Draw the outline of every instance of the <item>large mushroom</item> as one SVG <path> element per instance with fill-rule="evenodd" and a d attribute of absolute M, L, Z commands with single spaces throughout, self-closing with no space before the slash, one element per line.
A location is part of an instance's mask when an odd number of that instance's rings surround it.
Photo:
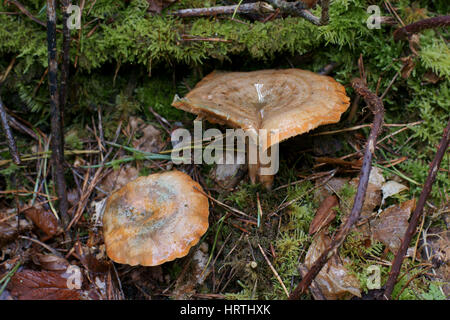
<path fill-rule="evenodd" d="M 270 137 L 262 147 L 270 152 L 270 148 L 282 141 L 292 137 L 309 131 L 321 125 L 339 122 L 341 114 L 346 111 L 351 101 L 346 95 L 344 87 L 332 78 L 301 69 L 285 69 L 283 70 L 265 70 L 250 72 L 213 72 L 204 78 L 182 99 L 176 98 L 172 105 L 177 108 L 199 115 L 213 123 L 217 123 L 258 133 L 260 129 L 266 129 L 268 133 L 278 131 L 278 137 Z M 274 176 L 261 174 L 260 163 L 249 164 L 249 175 L 253 184 L 258 181 L 270 189 Z"/>
<path fill-rule="evenodd" d="M 191 179 L 187 174 L 175 170 L 137 178 L 112 194 L 107 200 L 103 220 L 103 231 L 107 255 L 115 262 L 132 265 L 155 266 L 187 255 L 191 247 L 195 245 L 206 231 L 208 227 L 209 206 L 207 197 L 202 193 L 202 189 L 199 184 Z"/>

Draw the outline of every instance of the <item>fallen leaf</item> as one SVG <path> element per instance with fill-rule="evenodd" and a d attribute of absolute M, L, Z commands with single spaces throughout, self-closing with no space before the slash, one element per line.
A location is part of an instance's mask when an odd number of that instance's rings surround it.
<path fill-rule="evenodd" d="M 40 229 L 49 237 L 54 236 L 59 230 L 58 225 L 58 221 L 54 215 L 50 210 L 45 210 L 42 208 L 32 207 L 24 211 L 24 214 Z"/>
<path fill-rule="evenodd" d="M 324 266 L 315 279 L 315 282 L 326 299 L 332 300 L 348 298 L 352 296 L 356 296 L 361 297 L 360 285 L 358 279 L 345 268 L 345 259 L 344 261 L 336 255 L 333 255 Z M 331 241 L 330 237 L 323 231 L 315 235 L 312 243 L 307 252 L 304 264 L 309 270 L 313 264 L 322 253 L 329 245 Z"/>
<path fill-rule="evenodd" d="M 423 80 L 428 83 L 435 84 L 442 80 L 442 77 L 440 77 L 435 73 L 431 70 L 430 70 L 426 72 L 423 77 Z"/>
<path fill-rule="evenodd" d="M 168 7 L 177 1 L 178 0 L 147 0 L 147 1 L 149 4 L 148 11 L 154 13 L 158 13 L 159 15 L 163 9 Z"/>
<path fill-rule="evenodd" d="M 328 196 L 332 195 L 336 192 L 340 192 L 345 185 L 351 180 L 347 178 L 337 178 L 335 177 L 329 180 L 324 184 L 328 177 L 323 177 L 325 178 L 317 179 L 316 182 L 316 187 L 319 186 L 324 185 L 321 187 L 316 189 L 314 196 L 315 200 L 319 203 L 322 203 Z"/>
<path fill-rule="evenodd" d="M 208 267 L 208 261 L 209 257 L 208 250 L 208 246 L 204 241 L 197 249 L 192 256 L 192 259 L 189 266 L 188 272 L 185 272 L 183 276 L 178 279 L 176 283 L 175 288 L 172 293 L 173 297 L 178 300 L 181 299 L 187 299 L 194 293 L 197 286 L 202 284 L 211 271 L 212 270 L 210 264 Z"/>
<path fill-rule="evenodd" d="M 100 188 L 107 193 L 111 193 L 114 191 L 119 189 L 124 186 L 129 182 L 138 178 L 139 174 L 138 170 L 130 165 L 126 165 L 115 170 L 110 173 L 102 180 L 100 184 Z"/>
<path fill-rule="evenodd" d="M 379 188 L 381 188 L 384 183 L 385 183 L 385 179 L 382 173 L 383 173 L 383 170 L 380 168 L 376 167 L 372 167 L 371 170 L 369 177 L 369 182 Z"/>
<path fill-rule="evenodd" d="M 227 150 L 223 155 L 224 159 L 223 163 L 217 163 L 212 169 L 210 174 L 211 178 L 215 181 L 220 188 L 225 189 L 231 189 L 235 187 L 242 179 L 246 172 L 247 166 L 245 163 L 245 154 L 240 152 L 234 153 L 234 150 L 230 151 Z M 234 158 L 233 164 L 226 164 L 225 161 L 228 154 L 231 154 Z"/>
<path fill-rule="evenodd" d="M 69 263 L 65 258 L 57 256 L 53 254 L 42 254 L 38 253 L 37 255 L 36 253 L 37 262 L 42 268 L 48 271 L 62 271 L 62 272 L 66 271 L 70 264 Z"/>
<path fill-rule="evenodd" d="M 91 219 L 90 219 L 93 224 L 93 226 L 97 227 L 98 226 L 102 226 L 102 220 L 106 202 L 107 198 L 105 198 L 99 201 L 92 201 L 91 203 L 91 207 L 93 207 L 93 213 Z"/>
<path fill-rule="evenodd" d="M 378 218 L 374 220 L 371 224 L 373 232 L 373 238 L 382 242 L 395 254 L 401 245 L 401 242 L 408 226 L 408 220 L 412 211 L 415 209 L 415 198 L 404 202 L 399 205 L 395 205 L 388 208 L 383 211 Z"/>
<path fill-rule="evenodd" d="M 141 136 L 133 141 L 132 142 L 133 147 L 141 151 L 146 152 L 156 153 L 160 151 L 163 146 L 163 143 L 160 130 L 156 129 L 153 125 L 145 123 L 142 119 L 134 117 L 130 121 L 130 125 L 135 135 Z"/>
<path fill-rule="evenodd" d="M 338 198 L 334 195 L 330 195 L 322 202 L 317 211 L 315 216 L 310 225 L 309 234 L 311 235 L 317 232 L 321 229 L 325 227 L 335 219 L 337 213 L 335 207 L 337 207 L 339 204 Z"/>
<path fill-rule="evenodd" d="M 55 271 L 44 271 L 22 270 L 24 271 L 17 272 L 11 279 L 7 287 L 13 297 L 20 300 L 80 300 L 81 298 L 79 290 L 69 289 L 68 285 L 70 274 L 54 272 Z"/>
<path fill-rule="evenodd" d="M 408 79 L 410 75 L 416 64 L 411 55 L 406 57 L 402 58 L 399 59 L 403 62 L 403 65 L 401 71 L 401 75 L 403 79 Z"/>
<path fill-rule="evenodd" d="M 383 196 L 381 202 L 381 206 L 382 206 L 386 198 L 387 198 L 408 189 L 406 186 L 395 181 L 391 180 L 383 184 L 381 189 L 383 194 Z"/>
<path fill-rule="evenodd" d="M 381 188 L 385 180 L 384 179 L 380 172 L 381 170 L 378 168 L 373 167 L 370 174 L 369 181 L 366 192 L 364 203 L 361 212 L 361 218 L 363 219 L 371 216 L 374 211 L 376 207 L 380 206 L 381 204 L 382 195 Z M 350 184 L 354 186 L 355 189 L 357 189 L 359 182 L 359 178 L 355 178 L 350 181 Z M 353 199 L 347 208 L 342 208 L 346 215 L 350 211 L 353 204 Z"/>
<path fill-rule="evenodd" d="M 76 242 L 74 246 L 76 253 L 84 267 L 90 272 L 98 274 L 98 273 L 103 274 L 108 272 L 110 267 L 110 262 L 106 259 L 98 259 L 95 254 L 96 249 L 85 247 L 87 246 L 82 246 L 80 242 Z"/>
<path fill-rule="evenodd" d="M 7 213 L 3 214 L 0 214 L 0 221 L 3 220 L 0 224 L 0 249 L 5 244 L 16 239 L 17 235 L 21 233 L 32 229 L 32 224 L 25 219 L 19 219 L 18 223 L 18 216 L 13 216 L 9 218 Z"/>

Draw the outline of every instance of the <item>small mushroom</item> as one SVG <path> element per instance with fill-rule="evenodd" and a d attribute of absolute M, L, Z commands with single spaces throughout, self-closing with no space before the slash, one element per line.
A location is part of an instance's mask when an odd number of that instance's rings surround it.
<path fill-rule="evenodd" d="M 309 131 L 321 125 L 339 122 L 342 113 L 346 111 L 351 101 L 346 95 L 344 87 L 332 78 L 301 69 L 285 69 L 283 70 L 265 70 L 250 72 L 213 72 L 200 81 L 183 99 L 176 98 L 172 105 L 177 108 L 199 115 L 213 123 L 217 123 L 258 133 L 260 129 L 266 129 L 268 133 L 276 131 L 280 134 L 276 138 L 270 137 L 263 148 L 270 154 L 269 148 L 284 140 Z M 252 183 L 259 181 L 270 189 L 273 182 L 273 175 L 262 175 L 260 171 L 260 163 L 249 164 L 249 175 Z"/>
<path fill-rule="evenodd" d="M 206 231 L 208 227 L 209 206 L 207 197 L 203 194 L 201 186 L 186 174 L 175 170 L 137 178 L 112 194 L 107 200 L 103 220 L 103 229 L 107 255 L 115 262 L 132 265 L 155 266 L 187 255 L 191 247 L 198 243 L 199 239 Z"/>

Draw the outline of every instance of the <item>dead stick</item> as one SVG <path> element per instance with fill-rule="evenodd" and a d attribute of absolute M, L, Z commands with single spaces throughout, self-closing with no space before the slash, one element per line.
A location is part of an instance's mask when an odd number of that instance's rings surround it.
<path fill-rule="evenodd" d="M 37 23 L 45 27 L 46 25 L 45 23 L 32 15 L 22 4 L 17 1 L 11 0 L 10 0 L 6 2 L 11 3 L 15 5 L 21 12 L 27 16 L 32 20 Z"/>
<path fill-rule="evenodd" d="M 61 114 L 59 102 L 59 98 L 57 80 L 57 73 L 58 67 L 57 63 L 56 40 L 56 0 L 47 0 L 47 30 L 48 52 L 48 63 L 49 67 L 48 76 L 50 99 L 51 127 L 51 131 L 52 137 L 51 141 L 52 155 L 52 159 L 54 168 L 56 187 L 59 200 L 59 209 L 63 225 L 66 226 L 69 222 L 68 205 L 65 178 L 64 177 L 64 138 L 61 123 Z"/>
<path fill-rule="evenodd" d="M 62 127 L 64 123 L 64 112 L 66 104 L 67 98 L 67 91 L 69 74 L 70 62 L 70 55 L 69 57 L 71 39 L 70 36 L 70 31 L 68 26 L 68 22 L 69 14 L 67 11 L 68 7 L 71 5 L 71 1 L 67 0 L 61 0 L 63 15 L 63 59 L 61 68 L 60 83 L 60 108 Z"/>
<path fill-rule="evenodd" d="M 450 16 L 438 16 L 440 17 L 435 17 L 421 20 L 411 24 L 405 26 L 401 28 L 396 30 L 393 35 L 396 42 L 400 40 L 405 39 L 411 35 L 419 32 L 426 29 L 435 28 L 439 27 L 450 26 Z"/>
<path fill-rule="evenodd" d="M 249 3 L 238 5 L 221 6 L 206 8 L 201 8 L 183 9 L 176 11 L 172 12 L 169 14 L 181 17 L 188 17 L 209 16 L 213 16 L 223 14 L 234 14 L 234 12 L 239 13 L 255 13 L 262 14 L 274 12 L 274 8 L 270 5 L 264 2 L 257 2 L 253 3 Z"/>
<path fill-rule="evenodd" d="M 0 114 L 1 122 L 8 145 L 13 162 L 18 165 L 21 163 L 20 157 L 17 148 L 15 141 L 10 128 L 8 120 L 8 116 L 5 109 L 2 101 L 0 96 Z"/>
<path fill-rule="evenodd" d="M 390 299 L 395 284 L 401 268 L 402 263 L 412 238 L 416 232 L 417 227 L 425 205 L 426 200 L 431 192 L 432 186 L 436 178 L 439 167 L 442 160 L 449 145 L 450 139 L 450 118 L 444 131 L 442 139 L 439 145 L 435 156 L 430 166 L 430 170 L 423 189 L 421 193 L 416 207 L 414 211 L 403 239 L 401 246 L 396 255 L 392 264 L 392 267 L 386 284 L 386 288 L 384 292 L 384 299 Z"/>
<path fill-rule="evenodd" d="M 307 289 L 326 263 L 330 257 L 337 253 L 337 251 L 344 241 L 354 224 L 359 220 L 366 193 L 372 164 L 372 159 L 375 151 L 376 141 L 383 124 L 384 114 L 384 107 L 380 98 L 370 91 L 360 78 L 352 80 L 352 86 L 358 94 L 363 97 L 371 110 L 374 114 L 374 119 L 371 131 L 366 145 L 361 169 L 359 182 L 352 210 L 348 218 L 339 230 L 329 246 L 314 263 L 308 272 L 290 296 L 289 300 L 297 300 Z"/>

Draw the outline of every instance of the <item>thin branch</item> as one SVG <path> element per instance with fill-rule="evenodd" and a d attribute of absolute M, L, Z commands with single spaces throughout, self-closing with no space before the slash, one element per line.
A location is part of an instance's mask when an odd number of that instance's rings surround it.
<path fill-rule="evenodd" d="M 366 193 L 372 164 L 372 159 L 375 151 L 376 141 L 383 125 L 384 111 L 384 107 L 380 98 L 370 91 L 362 80 L 358 78 L 352 81 L 352 86 L 358 94 L 363 97 L 371 110 L 374 114 L 374 119 L 371 131 L 366 145 L 361 169 L 359 182 L 352 210 L 348 218 L 340 228 L 329 246 L 314 263 L 308 272 L 297 287 L 292 293 L 289 299 L 296 300 L 307 290 L 311 283 L 326 263 L 331 256 L 335 255 L 355 223 L 359 220 Z"/>
<path fill-rule="evenodd" d="M 444 131 L 442 139 L 439 145 L 435 156 L 430 166 L 429 173 L 415 209 L 411 218 L 403 239 L 401 246 L 396 255 L 393 262 L 389 277 L 386 284 L 386 288 L 384 294 L 384 299 L 390 299 L 395 283 L 400 272 L 401 266 L 411 240 L 415 233 L 426 201 L 432 189 L 432 186 L 435 180 L 442 160 L 449 145 L 450 139 L 450 118 Z"/>
<path fill-rule="evenodd" d="M 70 36 L 70 32 L 67 21 L 68 23 L 69 14 L 67 11 L 68 7 L 72 4 L 70 0 L 61 0 L 63 16 L 63 59 L 61 68 L 60 83 L 60 108 L 62 127 L 64 122 L 64 112 L 67 100 L 67 91 L 69 74 L 70 62 L 70 55 L 69 57 L 71 40 Z"/>
<path fill-rule="evenodd" d="M 51 142 L 52 154 L 52 158 L 54 169 L 56 187 L 59 200 L 59 209 L 63 225 L 65 226 L 69 223 L 68 208 L 66 185 L 64 175 L 64 138 L 62 128 L 61 114 L 59 100 L 57 80 L 57 73 L 58 67 L 57 63 L 56 40 L 56 0 L 47 0 L 47 30 L 48 52 L 48 64 L 49 66 L 48 77 L 50 96 L 51 130 L 52 137 Z"/>
<path fill-rule="evenodd" d="M 42 21 L 32 15 L 22 4 L 17 1 L 13 0 L 9 0 L 6 2 L 14 4 L 20 11 L 32 20 L 37 23 L 45 27 L 46 27 L 46 24 Z"/>
<path fill-rule="evenodd" d="M 172 12 L 169 14 L 181 17 L 190 17 L 209 16 L 213 16 L 223 14 L 234 14 L 234 12 L 239 13 L 253 13 L 262 14 L 271 13 L 275 11 L 272 6 L 264 2 L 257 2 L 253 3 L 247 3 L 239 5 L 220 6 L 207 8 L 201 8 L 183 9 L 176 11 Z"/>
<path fill-rule="evenodd" d="M 446 16 L 442 16 L 425 19 L 416 22 L 405 26 L 401 28 L 396 30 L 393 35 L 395 41 L 407 39 L 410 35 L 414 34 L 426 29 L 442 27 L 446 26 L 450 26 L 450 16 L 448 15 Z"/>
<path fill-rule="evenodd" d="M 306 0 L 289 2 L 282 0 L 266 0 L 266 2 L 259 2 L 236 5 L 211 7 L 209 8 L 198 8 L 184 9 L 172 12 L 169 14 L 181 17 L 215 16 L 217 15 L 241 13 L 250 13 L 262 15 L 263 14 L 279 12 L 285 15 L 298 16 L 303 18 L 314 24 L 319 26 L 328 24 L 329 18 L 329 0 L 321 0 L 322 13 L 321 17 L 317 17 L 307 10 L 315 6 L 318 0 Z"/>
<path fill-rule="evenodd" d="M 13 162 L 18 165 L 22 162 L 21 161 L 17 148 L 15 141 L 10 128 L 8 120 L 8 116 L 5 109 L 2 101 L 0 96 L 0 118 L 1 122 L 8 145 Z"/>

